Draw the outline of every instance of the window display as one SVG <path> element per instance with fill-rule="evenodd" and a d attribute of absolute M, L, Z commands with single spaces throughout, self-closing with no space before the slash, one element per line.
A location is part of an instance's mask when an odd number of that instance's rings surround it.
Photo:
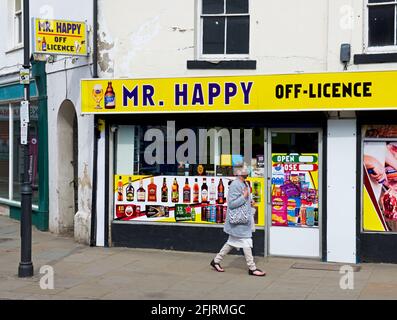
<path fill-rule="evenodd" d="M 318 227 L 319 218 L 318 213 L 318 154 L 273 154 L 272 159 L 272 226 L 297 227 Z"/>
<path fill-rule="evenodd" d="M 228 187 L 236 177 L 216 177 L 207 182 L 207 178 L 202 176 L 197 177 L 145 176 L 119 176 L 115 177 L 115 220 L 122 221 L 161 222 L 183 222 L 203 224 L 223 224 L 226 218 Z M 248 180 L 251 186 L 253 199 L 256 203 L 256 210 L 255 221 L 257 226 L 264 226 L 264 178 L 249 178 Z M 136 189 L 136 197 L 131 194 Z"/>
<path fill-rule="evenodd" d="M 233 173 L 238 166 L 247 165 L 251 173 L 250 181 L 253 199 L 256 203 L 256 225 L 265 226 L 264 129 L 229 129 L 196 127 L 185 129 L 171 122 L 166 126 L 119 126 L 116 137 L 114 191 L 115 221 L 183 223 L 208 224 L 224 224 L 227 211 L 227 199 L 229 186 L 235 178 Z"/>
<path fill-rule="evenodd" d="M 397 232 L 397 126 L 385 125 L 378 125 L 374 126 L 368 126 L 364 127 L 364 137 L 363 160 L 364 171 L 363 180 L 364 187 L 363 190 L 363 230 L 371 232 Z"/>

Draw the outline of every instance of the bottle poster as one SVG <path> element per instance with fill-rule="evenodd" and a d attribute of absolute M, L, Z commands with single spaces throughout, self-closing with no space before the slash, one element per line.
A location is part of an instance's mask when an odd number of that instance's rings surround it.
<path fill-rule="evenodd" d="M 227 212 L 227 200 L 229 184 L 234 181 L 236 177 L 215 177 L 157 176 L 137 176 L 115 175 L 114 180 L 114 197 L 115 211 L 114 220 L 119 221 L 178 223 L 205 224 L 216 224 L 221 225 L 225 223 Z M 255 202 L 255 222 L 257 227 L 265 227 L 265 180 L 261 178 L 248 178 L 252 193 L 252 198 Z M 131 192 L 136 192 L 132 196 Z"/>
<path fill-rule="evenodd" d="M 272 194 L 272 225 L 283 227 L 318 227 L 319 220 L 318 211 L 319 213 L 318 170 L 318 154 L 272 154 L 272 178 L 271 182 Z"/>

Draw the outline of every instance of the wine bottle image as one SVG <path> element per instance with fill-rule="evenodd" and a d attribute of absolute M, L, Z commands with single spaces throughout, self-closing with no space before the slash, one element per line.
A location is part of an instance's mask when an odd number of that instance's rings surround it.
<path fill-rule="evenodd" d="M 161 192 L 161 202 L 163 203 L 167 203 L 168 201 L 168 190 L 167 181 L 165 177 L 163 180 L 163 184 Z"/>
<path fill-rule="evenodd" d="M 225 202 L 225 190 L 222 179 L 221 178 L 218 186 L 218 204 L 219 204 L 223 205 Z"/>
<path fill-rule="evenodd" d="M 140 187 L 137 191 L 137 201 L 140 202 L 145 202 L 146 200 L 146 191 L 143 186 L 143 179 L 141 179 L 140 182 Z"/>
<path fill-rule="evenodd" d="M 183 201 L 185 204 L 189 204 L 191 201 L 191 189 L 189 184 L 189 180 L 190 179 L 186 178 L 185 187 L 184 185 L 183 192 Z"/>
<path fill-rule="evenodd" d="M 213 177 L 211 180 L 211 184 L 209 190 L 210 188 L 209 195 L 209 200 L 210 204 L 215 204 L 216 202 L 216 189 L 215 180 Z"/>
<path fill-rule="evenodd" d="M 208 186 L 206 182 L 207 182 L 206 178 L 203 179 L 203 184 L 201 188 L 202 203 L 208 203 Z"/>
<path fill-rule="evenodd" d="M 154 182 L 154 178 L 152 177 L 148 186 L 148 202 L 157 202 L 157 186 Z"/>
<path fill-rule="evenodd" d="M 198 183 L 198 179 L 196 177 L 195 182 L 193 189 L 193 203 L 197 204 L 198 202 L 199 204 L 199 197 L 200 191 Z"/>
<path fill-rule="evenodd" d="M 123 181 L 121 175 L 119 178 L 118 185 L 118 189 L 117 187 L 118 192 L 117 201 L 119 202 L 123 202 L 124 199 L 123 194 Z"/>
<path fill-rule="evenodd" d="M 133 178 L 129 177 L 129 181 L 128 185 L 126 189 L 126 200 L 129 202 L 133 202 L 134 200 L 134 192 L 135 194 L 134 188 L 132 184 L 132 179 Z"/>
<path fill-rule="evenodd" d="M 179 203 L 179 186 L 176 178 L 175 177 L 174 182 L 172 188 L 172 202 L 175 203 Z"/>

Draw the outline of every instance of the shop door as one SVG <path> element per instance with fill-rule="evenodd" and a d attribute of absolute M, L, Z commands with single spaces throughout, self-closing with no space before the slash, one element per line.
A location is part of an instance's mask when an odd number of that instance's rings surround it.
<path fill-rule="evenodd" d="M 272 256 L 279 256 L 320 258 L 321 254 L 321 189 L 321 131 L 293 130 L 294 131 L 270 129 L 269 136 L 268 150 L 269 154 L 268 164 L 268 213 L 267 218 L 268 254 Z"/>

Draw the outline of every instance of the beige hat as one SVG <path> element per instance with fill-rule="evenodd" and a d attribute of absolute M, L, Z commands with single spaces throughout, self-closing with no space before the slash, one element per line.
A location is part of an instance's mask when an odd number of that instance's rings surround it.
<path fill-rule="evenodd" d="M 235 170 L 235 175 L 238 176 L 247 176 L 249 175 L 249 171 L 247 166 L 245 165 L 242 167 L 240 167 Z"/>

